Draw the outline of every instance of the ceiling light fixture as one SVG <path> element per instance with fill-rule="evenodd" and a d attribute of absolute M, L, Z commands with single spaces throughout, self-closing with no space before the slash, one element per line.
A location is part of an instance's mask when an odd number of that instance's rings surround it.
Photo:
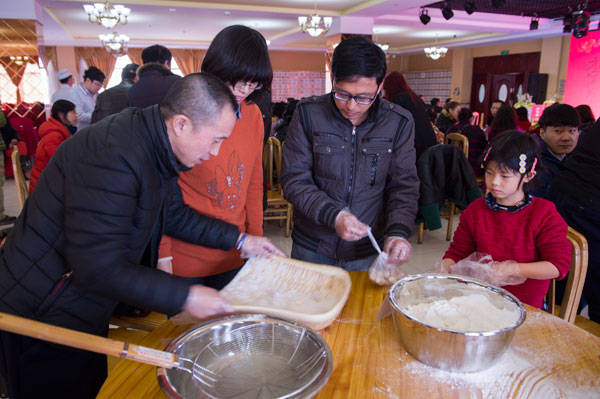
<path fill-rule="evenodd" d="M 470 15 L 477 11 L 477 8 L 474 2 L 475 1 L 465 1 L 464 8 L 465 11 Z"/>
<path fill-rule="evenodd" d="M 435 46 L 431 47 L 424 48 L 425 55 L 430 58 L 434 60 L 445 57 L 446 53 L 447 53 L 448 49 L 444 47 L 439 47 L 437 46 L 438 42 L 438 39 L 436 35 L 436 41 Z"/>
<path fill-rule="evenodd" d="M 325 17 L 321 18 L 317 13 L 316 0 L 314 3 L 314 14 L 311 16 L 299 16 L 298 19 L 299 24 L 303 33 L 307 33 L 313 37 L 317 37 L 328 32 L 332 24 L 332 17 Z"/>
<path fill-rule="evenodd" d="M 28 56 L 22 56 L 18 55 L 20 56 L 11 56 L 9 57 L 11 61 L 15 64 L 19 66 L 21 66 L 30 59 L 29 58 Z"/>
<path fill-rule="evenodd" d="M 442 9 L 442 13 L 443 17 L 447 20 L 451 19 L 454 15 L 454 14 L 449 5 L 448 2 L 445 2 L 444 6 Z"/>
<path fill-rule="evenodd" d="M 589 28 L 590 14 L 582 10 L 578 10 L 573 13 L 572 27 L 573 31 L 573 36 L 578 39 L 583 37 L 587 35 Z"/>
<path fill-rule="evenodd" d="M 537 30 L 539 26 L 539 19 L 535 13 L 531 20 L 529 28 L 529 30 Z"/>
<path fill-rule="evenodd" d="M 568 33 L 572 31 L 572 27 L 573 15 L 572 10 L 573 9 L 569 8 L 569 12 L 564 16 L 563 21 L 563 33 Z"/>
<path fill-rule="evenodd" d="M 101 41 L 107 52 L 113 55 L 118 56 L 123 55 L 127 53 L 128 42 L 130 39 L 128 36 L 116 32 L 108 34 L 100 34 L 99 37 Z"/>
<path fill-rule="evenodd" d="M 427 25 L 430 22 L 431 18 L 428 14 L 428 10 L 423 8 L 421 11 L 419 18 L 423 25 Z"/>
<path fill-rule="evenodd" d="M 498 9 L 503 7 L 505 4 L 505 0 L 492 0 L 492 3 L 493 7 Z"/>
<path fill-rule="evenodd" d="M 110 29 L 119 23 L 123 24 L 127 24 L 127 19 L 131 10 L 123 5 L 112 5 L 108 0 L 104 3 L 95 3 L 92 5 L 87 4 L 83 6 L 88 16 L 88 21 L 92 23 L 96 23 Z"/>

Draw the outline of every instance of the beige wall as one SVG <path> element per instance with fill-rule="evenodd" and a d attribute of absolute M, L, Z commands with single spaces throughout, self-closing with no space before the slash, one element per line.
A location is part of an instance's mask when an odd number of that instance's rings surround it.
<path fill-rule="evenodd" d="M 472 82 L 473 68 L 472 48 L 458 48 L 453 51 L 452 56 L 452 63 L 451 68 L 452 72 L 451 77 L 451 96 L 452 100 L 462 103 L 468 103 L 470 99 Z"/>
<path fill-rule="evenodd" d="M 303 52 L 281 51 L 269 51 L 269 53 L 273 70 L 282 71 L 312 71 L 325 72 L 325 52 Z"/>
<path fill-rule="evenodd" d="M 74 47 L 61 46 L 57 46 L 56 48 L 57 64 L 56 73 L 61 69 L 68 69 L 74 77 L 78 76 L 77 62 L 76 59 Z"/>

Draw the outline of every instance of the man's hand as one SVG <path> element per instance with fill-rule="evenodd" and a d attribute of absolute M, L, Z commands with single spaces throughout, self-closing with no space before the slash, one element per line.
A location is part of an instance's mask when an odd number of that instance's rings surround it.
<path fill-rule="evenodd" d="M 404 237 L 391 236 L 386 239 L 384 246 L 384 250 L 389 256 L 387 263 L 391 263 L 397 265 L 407 262 L 412 256 L 412 247 L 408 241 Z"/>
<path fill-rule="evenodd" d="M 285 257 L 286 255 L 273 244 L 268 238 L 257 236 L 247 235 L 243 240 L 241 248 L 241 258 L 247 258 L 258 255 L 266 257 L 270 257 L 274 255 Z M 240 238 L 241 239 L 243 235 L 241 235 Z M 239 239 L 238 244 L 239 246 Z"/>
<path fill-rule="evenodd" d="M 348 241 L 356 241 L 366 236 L 368 231 L 368 226 L 360 222 L 353 214 L 345 210 L 341 210 L 336 217 L 334 224 L 336 232 L 343 240 Z"/>
<path fill-rule="evenodd" d="M 191 286 L 183 308 L 184 312 L 196 319 L 205 319 L 217 315 L 233 313 L 235 311 L 230 304 L 221 296 L 217 290 L 200 285 Z"/>

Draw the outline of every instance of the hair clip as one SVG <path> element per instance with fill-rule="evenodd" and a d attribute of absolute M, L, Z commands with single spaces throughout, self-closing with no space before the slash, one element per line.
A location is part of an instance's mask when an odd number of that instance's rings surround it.
<path fill-rule="evenodd" d="M 527 157 L 526 154 L 520 154 L 519 159 L 520 159 L 519 163 L 520 169 L 519 167 L 519 172 L 522 174 L 526 173 L 526 161 Z"/>
<path fill-rule="evenodd" d="M 483 161 L 484 163 L 487 159 L 492 148 L 491 146 L 490 146 L 487 151 L 483 159 Z"/>
<path fill-rule="evenodd" d="M 536 164 L 537 166 L 538 158 L 536 157 L 535 156 L 534 161 L 530 172 L 534 172 L 535 170 Z"/>

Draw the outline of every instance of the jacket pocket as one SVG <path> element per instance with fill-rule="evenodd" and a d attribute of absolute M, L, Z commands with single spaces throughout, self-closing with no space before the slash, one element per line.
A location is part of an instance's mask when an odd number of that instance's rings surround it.
<path fill-rule="evenodd" d="M 345 146 L 343 140 L 334 139 L 330 137 L 315 137 L 313 144 L 313 173 L 316 178 L 321 178 L 333 180 L 339 180 L 343 179 L 343 157 Z"/>
<path fill-rule="evenodd" d="M 390 165 L 393 150 L 391 139 L 383 138 L 376 140 L 376 138 L 363 140 L 360 156 L 360 166 L 359 170 L 360 176 L 360 180 L 365 187 L 371 188 L 385 183 Z"/>
<path fill-rule="evenodd" d="M 70 284 L 71 280 L 71 270 L 61 276 L 61 278 L 57 281 L 48 295 L 43 299 L 34 315 L 39 317 L 44 315 L 52 306 L 67 288 Z"/>

